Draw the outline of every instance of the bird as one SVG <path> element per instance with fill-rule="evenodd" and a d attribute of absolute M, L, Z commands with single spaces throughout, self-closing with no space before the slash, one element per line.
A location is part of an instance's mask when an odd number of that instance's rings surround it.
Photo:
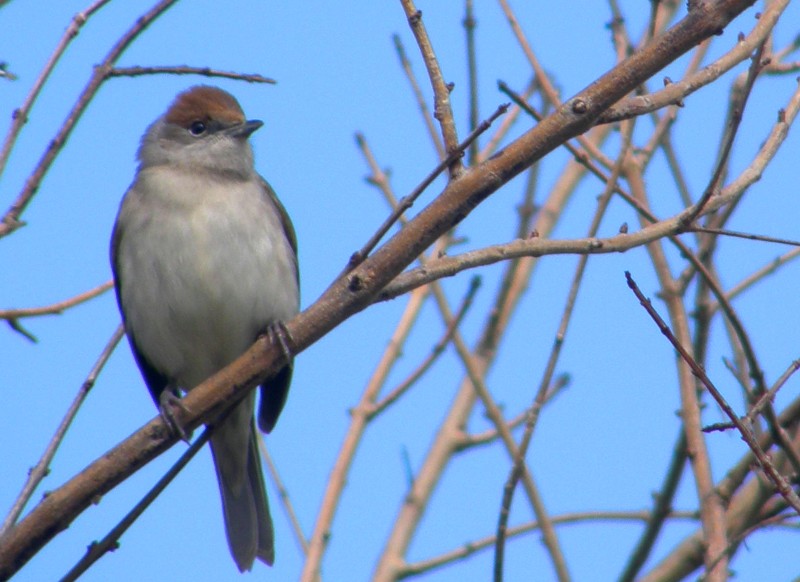
<path fill-rule="evenodd" d="M 182 438 L 186 436 L 175 415 L 181 396 L 236 359 L 263 333 L 280 343 L 286 358 L 285 367 L 261 385 L 257 427 L 267 434 L 273 430 L 286 401 L 294 367 L 284 324 L 299 311 L 299 277 L 296 233 L 287 212 L 266 180 L 256 172 L 249 136 L 264 124 L 259 120 L 247 120 L 237 99 L 219 87 L 198 85 L 179 93 L 165 112 L 146 129 L 137 152 L 138 165 L 133 182 L 123 196 L 112 233 L 110 253 L 117 300 L 133 356 L 162 417 Z M 251 570 L 256 558 L 270 566 L 274 561 L 274 534 L 256 441 L 255 394 L 253 390 L 226 415 L 209 423 L 212 428 L 210 446 L 220 489 L 227 541 L 236 566 L 242 572 Z"/>

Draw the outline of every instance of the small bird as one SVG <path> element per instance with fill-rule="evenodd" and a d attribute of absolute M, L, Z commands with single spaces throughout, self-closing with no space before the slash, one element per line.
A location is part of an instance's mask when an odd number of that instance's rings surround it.
<path fill-rule="evenodd" d="M 152 396 L 167 424 L 186 438 L 174 415 L 181 393 L 192 389 L 244 353 L 261 333 L 268 333 L 273 341 L 279 339 L 287 359 L 286 367 L 260 387 L 259 428 L 268 434 L 274 427 L 286 401 L 292 374 L 292 361 L 282 323 L 295 315 L 300 307 L 296 236 L 288 215 L 269 184 L 255 171 L 249 136 L 264 124 L 259 120 L 246 120 L 238 101 L 226 91 L 210 86 L 195 86 L 178 95 L 164 114 L 147 128 L 138 151 L 139 166 L 132 184 L 123 197 L 113 232 L 110 251 L 117 299 L 132 352 Z M 220 488 L 228 544 L 239 571 L 251 570 L 255 557 L 272 566 L 274 559 L 274 536 L 257 446 L 254 416 L 256 392 L 252 392 L 215 426 L 210 443 Z"/>

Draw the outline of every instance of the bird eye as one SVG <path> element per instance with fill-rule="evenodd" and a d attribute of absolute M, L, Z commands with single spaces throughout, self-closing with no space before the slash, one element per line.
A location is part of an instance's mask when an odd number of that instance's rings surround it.
<path fill-rule="evenodd" d="M 207 128 L 206 124 L 202 121 L 197 120 L 199 121 L 195 121 L 190 125 L 189 130 L 193 135 L 198 136 L 204 133 Z"/>

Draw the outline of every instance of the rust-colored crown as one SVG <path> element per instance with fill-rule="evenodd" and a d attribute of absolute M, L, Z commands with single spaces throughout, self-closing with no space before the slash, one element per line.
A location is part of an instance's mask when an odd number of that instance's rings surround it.
<path fill-rule="evenodd" d="M 245 121 L 245 116 L 237 100 L 229 93 L 221 89 L 210 86 L 195 86 L 179 94 L 169 108 L 165 116 L 167 122 L 187 128 L 194 122 L 199 121 L 207 122 L 213 120 L 225 123 L 241 123 Z"/>

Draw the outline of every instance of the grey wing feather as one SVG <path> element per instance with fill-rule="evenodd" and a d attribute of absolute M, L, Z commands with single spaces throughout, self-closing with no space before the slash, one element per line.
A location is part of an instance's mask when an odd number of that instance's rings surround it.
<path fill-rule="evenodd" d="M 150 393 L 157 406 L 160 406 L 160 396 L 169 383 L 169 379 L 158 371 L 147 359 L 139 348 L 133 335 L 126 325 L 126 332 L 133 355 L 147 385 Z M 116 298 L 124 326 L 126 323 L 126 316 L 123 308 L 121 275 L 118 265 L 118 254 L 125 231 L 117 220 L 112 235 L 110 253 L 110 257 Z"/>
<path fill-rule="evenodd" d="M 292 367 L 289 365 L 280 370 L 277 375 L 265 382 L 260 389 L 260 400 L 258 416 L 258 425 L 261 431 L 267 433 L 271 432 L 275 425 L 287 399 L 292 376 Z M 265 190 L 274 206 L 278 211 L 286 238 L 292 248 L 295 262 L 295 273 L 299 287 L 299 271 L 296 234 L 290 218 L 284 207 L 267 181 L 261 178 Z"/>

